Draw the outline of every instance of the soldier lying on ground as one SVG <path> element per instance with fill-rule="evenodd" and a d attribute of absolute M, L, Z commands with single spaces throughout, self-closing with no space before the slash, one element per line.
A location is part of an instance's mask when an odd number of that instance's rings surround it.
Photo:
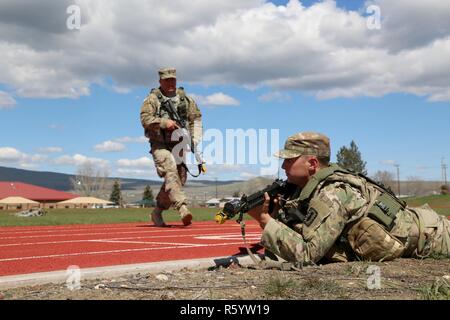
<path fill-rule="evenodd" d="M 358 259 L 374 261 L 389 260 L 401 257 L 416 257 L 414 258 L 445 256 L 450 257 L 450 220 L 438 214 L 427 205 L 417 208 L 409 208 L 389 190 L 381 185 L 362 175 L 347 171 L 334 164 L 329 164 L 330 158 L 329 138 L 321 134 L 312 132 L 305 132 L 289 137 L 284 148 L 275 155 L 284 159 L 282 167 L 285 170 L 288 182 L 296 186 L 296 191 L 286 198 L 278 197 L 275 201 L 275 209 L 269 213 L 270 197 L 266 194 L 264 204 L 249 211 L 250 215 L 258 221 L 263 229 L 262 245 L 276 255 L 288 261 L 303 264 L 322 262 L 343 262 Z M 287 225 L 279 221 L 280 216 L 286 214 L 301 218 Z"/>

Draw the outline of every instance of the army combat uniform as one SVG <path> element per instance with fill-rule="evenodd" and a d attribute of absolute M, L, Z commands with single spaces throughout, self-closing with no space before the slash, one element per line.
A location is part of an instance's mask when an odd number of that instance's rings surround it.
<path fill-rule="evenodd" d="M 334 164 L 316 172 L 302 189 L 298 188 L 289 198 L 281 202 L 282 208 L 278 213 L 277 219 L 271 219 L 265 226 L 262 237 L 262 244 L 271 252 L 288 261 L 303 264 L 322 262 L 350 261 L 357 259 L 376 261 L 391 260 L 400 257 L 409 257 L 450 256 L 450 221 L 444 216 L 440 216 L 427 205 L 417 208 L 408 207 L 383 186 L 362 175 L 345 170 Z M 328 143 L 327 138 L 319 134 L 307 133 L 290 137 L 286 143 L 285 149 L 279 152 L 278 156 L 288 158 L 293 151 L 316 154 Z"/>
<path fill-rule="evenodd" d="M 187 179 L 186 167 L 181 162 L 177 162 L 172 152 L 175 146 L 179 143 L 178 139 L 172 139 L 173 132 L 166 130 L 168 121 L 170 118 L 169 113 L 161 106 L 166 100 L 171 99 L 176 110 L 181 119 L 185 120 L 188 126 L 188 130 L 194 144 L 198 144 L 201 139 L 202 131 L 201 113 L 197 105 L 194 100 L 186 95 L 183 88 L 178 88 L 175 97 L 170 98 L 163 95 L 160 89 L 152 89 L 150 93 L 145 99 L 141 108 L 140 117 L 141 123 L 145 130 L 145 135 L 149 139 L 151 150 L 158 176 L 164 178 L 164 182 L 156 198 L 157 202 L 157 207 L 160 211 L 169 209 L 172 204 L 178 211 L 184 205 L 186 205 L 186 196 L 182 189 Z M 159 70 L 160 79 L 165 79 L 171 77 L 175 77 L 175 69 L 171 68 L 166 68 Z M 186 155 L 179 154 L 182 158 Z"/>

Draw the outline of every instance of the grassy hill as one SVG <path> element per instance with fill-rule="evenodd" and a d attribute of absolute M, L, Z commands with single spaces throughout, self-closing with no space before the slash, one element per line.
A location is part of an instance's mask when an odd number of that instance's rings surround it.
<path fill-rule="evenodd" d="M 62 191 L 72 191 L 71 179 L 76 177 L 73 175 L 60 173 L 28 170 L 5 167 L 0 166 L 0 181 L 14 181 L 27 183 L 49 188 L 56 189 Z M 112 182 L 117 179 L 121 181 L 122 190 L 144 190 L 145 186 L 148 185 L 155 188 L 159 188 L 162 184 L 162 180 L 154 180 L 136 179 L 115 177 L 111 177 L 107 179 Z M 215 181 L 207 180 L 190 179 L 188 183 L 190 187 L 204 187 L 215 186 Z M 239 180 L 232 180 L 228 181 L 218 181 L 219 186 L 223 186 L 239 182 Z"/>

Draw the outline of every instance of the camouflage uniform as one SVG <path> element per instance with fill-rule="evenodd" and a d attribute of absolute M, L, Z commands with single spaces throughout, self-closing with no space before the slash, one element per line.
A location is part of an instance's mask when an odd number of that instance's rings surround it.
<path fill-rule="evenodd" d="M 291 223 L 290 227 L 276 219 L 271 219 L 265 226 L 262 237 L 262 244 L 271 252 L 288 261 L 303 264 L 331 261 L 346 261 L 361 259 L 374 261 L 391 260 L 400 257 L 421 257 L 441 255 L 450 257 L 450 221 L 445 217 L 439 215 L 427 205 L 417 208 L 408 208 L 392 195 L 386 193 L 384 188 L 366 177 L 343 170 L 336 165 L 331 165 L 316 172 L 302 189 L 298 189 L 290 198 L 281 203 L 282 207 L 278 213 L 279 220 L 287 211 L 298 209 L 303 213 L 303 222 Z M 276 155 L 282 158 L 292 158 L 304 155 L 329 156 L 329 139 L 321 134 L 306 132 L 289 137 L 284 148 Z M 383 219 L 379 219 L 380 208 L 389 212 L 395 211 L 389 226 L 385 225 Z M 391 206 L 389 210 L 384 207 L 380 199 Z M 381 218 L 389 217 L 382 214 Z"/>
<path fill-rule="evenodd" d="M 201 113 L 197 105 L 193 99 L 184 94 L 184 88 L 179 88 L 175 97 L 169 98 L 164 96 L 159 89 L 153 89 L 145 99 L 141 108 L 140 117 L 141 123 L 145 130 L 145 134 L 149 139 L 151 150 L 158 176 L 164 178 L 164 182 L 156 198 L 157 202 L 157 207 L 160 211 L 169 209 L 172 203 L 177 210 L 186 205 L 186 196 L 182 189 L 187 179 L 186 168 L 179 160 L 177 164 L 176 158 L 172 152 L 174 148 L 178 143 L 178 139 L 173 139 L 174 132 L 166 130 L 168 121 L 170 118 L 168 113 L 161 107 L 161 103 L 169 99 L 171 99 L 180 117 L 187 121 L 189 134 L 195 145 L 201 140 L 202 130 Z M 176 70 L 173 68 L 164 68 L 159 70 L 160 79 L 176 78 Z M 181 153 L 181 159 L 185 156 Z"/>

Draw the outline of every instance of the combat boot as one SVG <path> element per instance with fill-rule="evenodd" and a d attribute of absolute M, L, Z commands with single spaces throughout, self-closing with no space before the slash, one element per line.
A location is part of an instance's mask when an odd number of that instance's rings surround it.
<path fill-rule="evenodd" d="M 151 214 L 151 219 L 155 226 L 158 227 L 165 227 L 167 226 L 164 221 L 162 217 L 162 214 L 163 210 L 159 208 L 155 208 Z"/>
<path fill-rule="evenodd" d="M 179 212 L 180 216 L 182 220 L 184 226 L 187 226 L 191 224 L 192 219 L 192 215 L 191 213 L 185 204 L 184 204 L 180 207 Z"/>

